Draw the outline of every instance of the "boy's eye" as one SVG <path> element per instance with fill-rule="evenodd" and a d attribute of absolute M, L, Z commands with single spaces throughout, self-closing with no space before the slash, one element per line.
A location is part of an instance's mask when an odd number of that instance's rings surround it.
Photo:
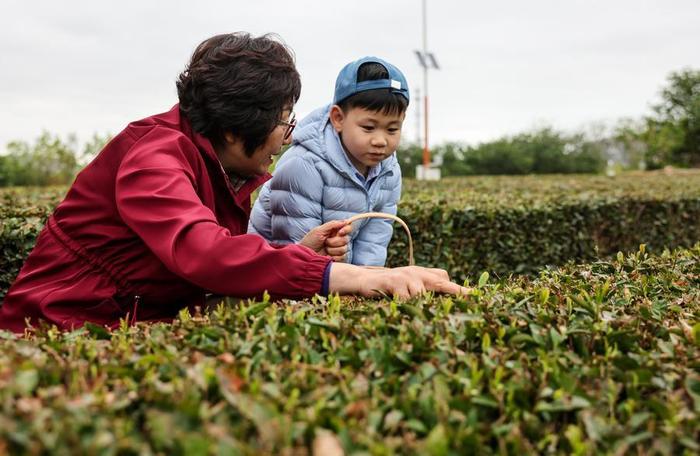
<path fill-rule="evenodd" d="M 363 125 L 360 127 L 366 131 L 371 131 L 375 128 L 373 126 L 369 125 Z"/>
<path fill-rule="evenodd" d="M 401 130 L 398 128 L 390 128 L 387 130 L 391 133 L 395 133 Z"/>

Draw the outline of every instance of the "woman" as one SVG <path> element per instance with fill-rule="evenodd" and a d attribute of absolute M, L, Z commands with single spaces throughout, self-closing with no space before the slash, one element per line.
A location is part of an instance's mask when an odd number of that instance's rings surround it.
<path fill-rule="evenodd" d="M 301 298 L 331 292 L 372 296 L 380 292 L 410 296 L 429 290 L 459 294 L 466 290 L 450 281 L 445 271 L 415 267 L 391 269 L 368 269 L 331 261 L 344 257 L 350 227 L 338 220 L 313 229 L 299 244 L 281 247 L 268 244 L 262 237 L 246 234 L 252 192 L 269 178 L 268 170 L 273 158 L 290 139 L 294 124 L 292 109 L 300 94 L 300 79 L 289 50 L 271 36 L 253 37 L 243 32 L 212 37 L 199 45 L 186 69 L 177 80 L 179 103 L 169 111 L 127 125 L 78 176 L 63 201 L 56 208 L 0 308 L 0 327 L 19 332 L 43 319 L 64 329 L 77 328 L 87 321 L 115 327 L 124 316 L 134 320 L 170 320 L 182 308 L 204 305 L 206 293 L 256 298 L 266 291 L 273 297 Z"/>

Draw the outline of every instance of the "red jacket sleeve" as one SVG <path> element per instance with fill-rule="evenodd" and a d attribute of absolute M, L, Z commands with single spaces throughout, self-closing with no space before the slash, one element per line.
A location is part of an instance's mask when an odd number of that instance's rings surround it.
<path fill-rule="evenodd" d="M 297 245 L 274 248 L 258 235 L 232 235 L 228 229 L 218 224 L 214 213 L 202 203 L 196 191 L 196 170 L 187 158 L 187 154 L 199 153 L 185 137 L 173 137 L 173 133 L 154 129 L 132 147 L 121 163 L 116 180 L 116 203 L 120 216 L 164 264 L 171 271 L 188 281 L 214 293 L 242 297 L 260 296 L 266 289 L 271 296 L 296 298 L 309 296 L 320 291 L 325 269 L 331 259 L 317 254 L 305 247 Z"/>

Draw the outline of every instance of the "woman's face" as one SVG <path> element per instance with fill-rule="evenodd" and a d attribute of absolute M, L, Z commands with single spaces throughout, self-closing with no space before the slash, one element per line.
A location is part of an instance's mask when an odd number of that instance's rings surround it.
<path fill-rule="evenodd" d="M 224 141 L 223 145 L 216 149 L 217 155 L 226 172 L 231 172 L 242 177 L 252 177 L 266 174 L 273 161 L 273 156 L 279 154 L 283 145 L 291 143 L 291 135 L 285 139 L 285 134 L 288 128 L 284 123 L 280 123 L 273 130 L 262 145 L 256 149 L 251 156 L 246 155 L 243 143 L 240 139 L 229 133 L 224 134 Z M 291 114 L 291 108 L 283 111 L 280 121 L 289 122 L 289 118 Z"/>

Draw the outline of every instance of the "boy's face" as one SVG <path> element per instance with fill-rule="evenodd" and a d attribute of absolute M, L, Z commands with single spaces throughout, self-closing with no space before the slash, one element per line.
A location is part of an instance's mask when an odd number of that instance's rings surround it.
<path fill-rule="evenodd" d="M 342 141 L 349 155 L 350 160 L 361 173 L 366 174 L 369 167 L 375 166 L 388 157 L 397 149 L 400 140 L 402 124 L 406 113 L 396 114 L 386 114 L 382 112 L 371 111 L 358 107 L 349 109 L 345 114 L 339 106 L 335 105 L 331 108 L 330 119 L 336 131 L 341 135 Z"/>

